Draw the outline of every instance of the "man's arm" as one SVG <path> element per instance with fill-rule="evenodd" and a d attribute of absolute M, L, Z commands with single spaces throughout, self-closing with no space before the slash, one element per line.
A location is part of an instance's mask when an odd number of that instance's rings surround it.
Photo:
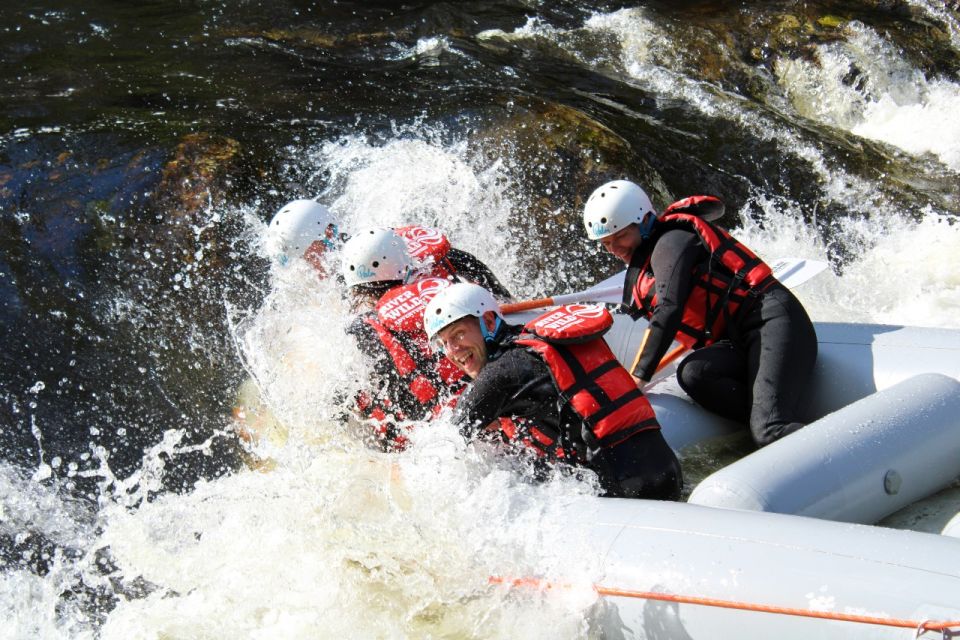
<path fill-rule="evenodd" d="M 660 237 L 651 256 L 651 265 L 656 281 L 657 306 L 651 316 L 647 335 L 635 374 L 644 383 L 651 379 L 659 362 L 669 348 L 680 326 L 686 302 L 694 283 L 694 267 L 708 257 L 695 233 L 682 230 L 672 230 Z"/>

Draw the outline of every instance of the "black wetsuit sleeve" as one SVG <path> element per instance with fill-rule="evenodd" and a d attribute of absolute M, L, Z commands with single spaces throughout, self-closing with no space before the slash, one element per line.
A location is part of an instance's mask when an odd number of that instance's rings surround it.
<path fill-rule="evenodd" d="M 486 364 L 478 376 L 459 399 L 454 414 L 454 422 L 465 437 L 472 438 L 500 417 L 527 417 L 536 418 L 547 417 L 540 415 L 556 407 L 557 395 L 545 363 L 538 357 L 522 348 L 510 348 L 498 358 Z"/>
<path fill-rule="evenodd" d="M 373 375 L 380 379 L 373 382 L 374 388 L 384 383 L 392 372 L 389 355 L 384 348 L 372 326 L 364 320 L 370 314 L 362 314 L 354 319 L 347 328 L 347 333 L 353 337 L 360 352 L 370 359 L 374 365 Z"/>
<path fill-rule="evenodd" d="M 355 339 L 358 349 L 373 364 L 369 380 L 363 390 L 379 402 L 395 402 L 398 408 L 407 412 L 411 419 L 415 418 L 419 409 L 403 392 L 403 384 L 389 354 L 377 335 L 376 331 L 364 318 L 376 316 L 373 312 L 356 317 L 347 328 L 347 333 Z"/>
<path fill-rule="evenodd" d="M 453 266 L 458 275 L 491 291 L 495 297 L 503 299 L 512 299 L 511 294 L 500 282 L 487 265 L 468 252 L 452 247 L 447 254 L 447 258 Z"/>
<path fill-rule="evenodd" d="M 680 326 L 683 315 L 683 310 L 694 283 L 694 270 L 697 264 L 705 262 L 709 256 L 696 234 L 685 230 L 673 229 L 659 237 L 651 254 L 650 265 L 655 277 L 657 304 L 650 318 L 649 331 L 635 374 L 646 381 L 652 378 L 658 364 L 669 348 Z"/>

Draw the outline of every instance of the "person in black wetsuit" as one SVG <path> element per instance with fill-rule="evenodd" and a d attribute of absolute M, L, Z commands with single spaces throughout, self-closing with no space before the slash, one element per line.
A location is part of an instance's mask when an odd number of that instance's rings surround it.
<path fill-rule="evenodd" d="M 642 386 L 648 382 L 674 339 L 695 350 L 680 365 L 676 374 L 681 387 L 699 404 L 713 412 L 749 425 L 755 444 L 764 446 L 803 427 L 798 417 L 800 397 L 815 364 L 818 344 L 815 330 L 803 306 L 790 291 L 774 278 L 769 269 L 752 251 L 697 214 L 699 208 L 719 201 L 711 196 L 695 196 L 675 203 L 659 218 L 646 194 L 635 183 L 619 180 L 605 184 L 593 192 L 584 207 L 584 222 L 588 236 L 628 265 L 623 299 L 633 313 L 650 319 L 648 332 L 631 372 Z"/>
<path fill-rule="evenodd" d="M 441 351 L 473 381 L 457 402 L 453 419 L 467 439 L 493 434 L 534 452 L 544 461 L 560 462 L 592 469 L 597 473 L 605 496 L 672 500 L 680 499 L 683 478 L 678 460 L 663 437 L 651 405 L 599 336 L 613 322 L 608 312 L 560 307 L 520 328 L 503 323 L 496 300 L 485 288 L 464 282 L 440 291 L 428 304 L 424 313 L 424 327 L 436 350 Z M 558 334 L 549 334 L 550 326 L 568 327 Z M 571 326 L 582 331 L 574 336 Z"/>

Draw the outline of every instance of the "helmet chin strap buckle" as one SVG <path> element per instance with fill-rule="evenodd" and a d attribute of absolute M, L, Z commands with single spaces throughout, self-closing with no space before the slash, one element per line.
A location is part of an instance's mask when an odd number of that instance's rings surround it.
<path fill-rule="evenodd" d="M 643 219 L 638 225 L 639 230 L 641 237 L 645 240 L 649 237 L 652 232 L 655 223 L 657 219 L 657 217 L 655 213 L 651 211 L 646 214 Z"/>
<path fill-rule="evenodd" d="M 485 342 L 495 342 L 495 337 L 501 326 L 502 321 L 500 317 L 496 316 L 495 326 L 492 332 L 487 328 L 484 318 L 482 316 L 479 318 L 481 334 Z"/>

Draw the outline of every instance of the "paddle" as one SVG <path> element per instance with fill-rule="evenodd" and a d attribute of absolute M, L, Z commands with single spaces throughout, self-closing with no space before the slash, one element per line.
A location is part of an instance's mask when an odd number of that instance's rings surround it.
<path fill-rule="evenodd" d="M 501 312 L 505 314 L 517 313 L 522 311 L 582 302 L 598 302 L 616 304 L 622 302 L 622 294 L 626 271 L 624 270 L 583 291 L 512 303 L 505 303 L 500 305 Z"/>
<path fill-rule="evenodd" d="M 770 265 L 774 276 L 785 286 L 790 289 L 796 288 L 823 271 L 828 267 L 827 263 L 820 261 L 795 258 L 782 258 Z M 665 354 L 661 359 L 656 369 L 657 374 L 686 352 L 688 348 L 681 344 Z M 631 373 L 635 370 L 648 335 L 645 334 L 631 368 Z"/>
<path fill-rule="evenodd" d="M 528 310 L 581 302 L 593 302 L 617 304 L 621 302 L 626 269 L 582 291 L 513 303 L 500 304 L 502 314 L 510 314 Z M 825 262 L 795 258 L 784 258 L 776 261 L 770 265 L 775 277 L 788 288 L 794 288 L 821 272 L 828 266 Z"/>

